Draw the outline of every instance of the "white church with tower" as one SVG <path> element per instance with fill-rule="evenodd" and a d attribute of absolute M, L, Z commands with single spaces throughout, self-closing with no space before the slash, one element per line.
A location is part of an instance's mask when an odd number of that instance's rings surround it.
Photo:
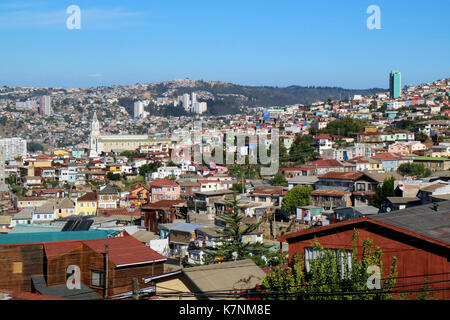
<path fill-rule="evenodd" d="M 170 141 L 170 139 L 164 138 L 157 138 L 147 135 L 100 135 L 100 124 L 97 118 L 96 112 L 94 112 L 93 118 L 90 129 L 89 148 L 89 157 L 96 157 L 100 156 L 102 152 L 110 152 L 114 150 L 136 150 L 141 146 L 145 146 L 157 144 L 167 140 Z"/>

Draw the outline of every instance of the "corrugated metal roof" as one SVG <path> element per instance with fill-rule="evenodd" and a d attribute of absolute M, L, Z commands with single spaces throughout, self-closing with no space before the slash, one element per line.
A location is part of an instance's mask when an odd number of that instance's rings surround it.
<path fill-rule="evenodd" d="M 375 220 L 409 230 L 422 235 L 427 236 L 445 243 L 450 244 L 450 201 L 438 202 L 438 211 L 433 210 L 433 204 L 429 204 L 417 206 L 405 209 L 377 215 L 371 218 Z"/>
<path fill-rule="evenodd" d="M 82 231 L 60 232 L 40 232 L 30 233 L 4 234 L 0 234 L 0 245 L 5 244 L 37 243 L 42 242 L 56 241 L 71 240 L 81 240 L 94 239 L 107 238 L 113 231 L 101 230 L 91 230 L 89 231 Z"/>

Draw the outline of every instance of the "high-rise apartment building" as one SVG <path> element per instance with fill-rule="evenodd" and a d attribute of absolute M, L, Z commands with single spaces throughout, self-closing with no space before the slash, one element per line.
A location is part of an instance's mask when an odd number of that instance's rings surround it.
<path fill-rule="evenodd" d="M 400 71 L 391 71 L 389 79 L 390 98 L 397 98 L 401 96 L 401 75 Z"/>
<path fill-rule="evenodd" d="M 144 105 L 142 101 L 138 101 L 134 102 L 134 118 L 136 119 L 142 116 L 144 112 Z"/>
<path fill-rule="evenodd" d="M 2 138 L 4 139 L 0 139 L 0 147 L 3 148 L 3 155 L 5 160 L 11 160 L 15 158 L 17 156 L 26 156 L 27 152 L 27 143 L 25 139 L 17 138 Z"/>
<path fill-rule="evenodd" d="M 191 103 L 189 94 L 185 93 L 184 95 L 183 93 L 182 100 L 182 105 L 185 111 L 189 112 L 191 107 Z"/>
<path fill-rule="evenodd" d="M 4 150 L 3 146 L 0 145 L 0 183 L 5 183 L 5 161 Z"/>
<path fill-rule="evenodd" d="M 39 113 L 43 115 L 51 115 L 52 113 L 51 102 L 51 98 L 48 96 L 42 96 L 40 102 L 40 104 Z"/>

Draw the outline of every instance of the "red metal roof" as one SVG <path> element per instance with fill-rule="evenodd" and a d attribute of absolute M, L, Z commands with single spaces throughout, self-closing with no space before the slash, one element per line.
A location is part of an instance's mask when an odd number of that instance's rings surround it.
<path fill-rule="evenodd" d="M 116 266 L 120 266 L 138 264 L 149 262 L 153 262 L 161 260 L 166 260 L 168 259 L 131 236 L 127 235 L 122 237 L 86 240 L 53 241 L 43 243 L 47 257 L 52 257 L 71 250 L 82 244 L 83 244 L 99 254 L 105 254 L 105 244 L 108 244 L 108 260 Z"/>
<path fill-rule="evenodd" d="M 158 253 L 131 236 L 120 237 L 103 239 L 95 239 L 82 241 L 84 244 L 93 250 L 101 254 L 105 253 L 105 244 L 108 244 L 108 259 L 116 266 L 137 264 L 141 263 L 150 262 L 161 260 L 167 260 L 167 258 Z"/>

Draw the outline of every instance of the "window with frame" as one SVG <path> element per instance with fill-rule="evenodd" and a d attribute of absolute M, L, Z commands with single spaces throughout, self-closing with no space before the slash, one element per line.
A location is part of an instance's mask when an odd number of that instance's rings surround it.
<path fill-rule="evenodd" d="M 352 264 L 352 250 L 339 249 L 329 248 L 324 248 L 324 250 L 331 250 L 334 252 L 337 263 L 340 265 L 340 271 L 344 270 L 346 264 L 349 272 L 351 270 Z M 321 250 L 318 250 L 311 247 L 305 247 L 304 252 L 304 256 L 305 268 L 306 272 L 311 272 L 311 261 L 319 257 Z M 344 274 L 341 273 L 343 278 Z"/>
<path fill-rule="evenodd" d="M 95 270 L 91 270 L 91 286 L 100 287 L 104 287 L 104 271 Z"/>

